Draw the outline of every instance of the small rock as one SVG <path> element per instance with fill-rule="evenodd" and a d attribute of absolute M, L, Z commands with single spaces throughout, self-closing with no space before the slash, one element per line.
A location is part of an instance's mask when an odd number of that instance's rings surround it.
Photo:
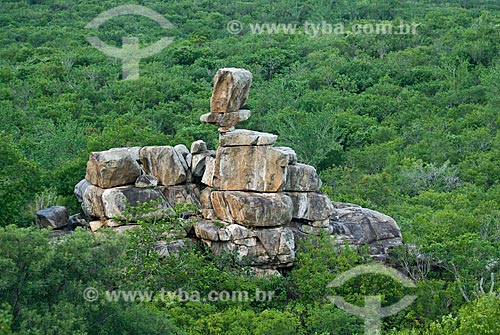
<path fill-rule="evenodd" d="M 102 221 L 91 221 L 89 224 L 89 226 L 92 232 L 94 232 L 98 230 L 99 229 L 104 226 Z"/>
<path fill-rule="evenodd" d="M 179 144 L 175 146 L 174 145 L 174 150 L 185 159 L 186 159 L 186 157 L 190 152 L 187 147 L 183 144 Z"/>
<path fill-rule="evenodd" d="M 190 152 L 192 155 L 197 154 L 203 153 L 207 151 L 208 151 L 206 143 L 202 140 L 197 140 L 191 144 L 191 148 Z"/>
<path fill-rule="evenodd" d="M 147 175 L 140 175 L 137 179 L 136 178 L 135 187 L 140 188 L 153 188 L 157 186 L 158 184 L 158 179 L 153 176 Z"/>
<path fill-rule="evenodd" d="M 69 216 L 67 210 L 64 206 L 53 206 L 48 208 L 37 211 L 36 215 L 40 221 L 41 226 L 45 228 L 50 227 L 57 229 L 62 228 L 68 225 Z"/>
<path fill-rule="evenodd" d="M 89 225 L 87 221 L 80 215 L 82 214 L 75 214 L 71 216 L 70 216 L 68 221 L 68 225 L 70 229 L 74 229 L 78 227 L 88 227 Z"/>

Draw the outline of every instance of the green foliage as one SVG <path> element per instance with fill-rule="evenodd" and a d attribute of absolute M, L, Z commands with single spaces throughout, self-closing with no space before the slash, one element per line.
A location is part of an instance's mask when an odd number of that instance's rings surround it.
<path fill-rule="evenodd" d="M 49 239 L 47 230 L 17 228 L 11 225 L 0 230 L 0 301 L 8 303 L 12 308 L 12 329 L 16 334 L 112 334 L 143 333 L 162 334 L 166 333 L 181 334 L 164 316 L 145 307 L 125 302 L 110 302 L 103 297 L 93 302 L 84 300 L 84 290 L 89 287 L 95 288 L 102 293 L 118 283 L 118 274 L 124 269 L 123 256 L 125 249 L 123 237 L 108 235 L 94 236 L 89 232 L 80 230 L 57 239 Z M 2 307 L 1 330 L 10 324 L 9 316 Z"/>
<path fill-rule="evenodd" d="M 4 158 L 0 161 L 0 226 L 11 224 L 27 225 L 34 217 L 27 217 L 23 215 L 24 208 L 32 197 L 32 194 L 39 190 L 40 186 L 40 174 L 39 169 L 35 163 L 25 158 L 16 144 L 12 141 L 12 137 L 0 132 L 1 143 L 0 150 L 0 156 Z"/>
<path fill-rule="evenodd" d="M 339 247 L 332 244 L 330 236 L 326 235 L 322 235 L 315 237 L 309 237 L 299 244 L 296 265 L 289 275 L 290 286 L 293 290 L 291 293 L 295 299 L 303 303 L 308 303 L 321 302 L 327 299 L 327 295 L 332 293 L 327 289 L 327 285 L 331 283 L 337 275 L 353 267 L 366 261 L 366 258 L 356 250 L 349 247 Z"/>
<path fill-rule="evenodd" d="M 110 59 L 84 41 L 90 32 L 84 26 L 103 11 L 126 2 L 28 1 L 2 1 L 0 41 L 0 227 L 32 225 L 36 208 L 57 204 L 67 206 L 72 214 L 80 210 L 73 195 L 73 186 L 84 177 L 89 152 L 121 146 L 172 145 L 202 139 L 215 149 L 219 139 L 215 127 L 198 122 L 200 115 L 208 111 L 213 76 L 219 67 L 244 67 L 253 72 L 254 80 L 247 105 L 253 115 L 242 127 L 279 134 L 278 144 L 295 148 L 299 161 L 314 165 L 323 179 L 323 189 L 336 201 L 352 202 L 381 211 L 397 219 L 406 241 L 414 245 L 431 265 L 423 272 L 415 255 L 406 255 L 406 270 L 415 277 L 419 298 L 405 314 L 388 319 L 384 328 L 402 332 L 405 327 L 445 334 L 482 333 L 471 324 L 484 324 L 495 333 L 494 310 L 485 306 L 485 320 L 480 320 L 479 304 L 496 305 L 496 301 L 484 298 L 479 287 L 491 285 L 491 273 L 498 277 L 500 226 L 500 141 L 498 116 L 500 79 L 499 44 L 500 9 L 497 2 L 485 0 L 395 1 L 299 1 L 291 0 L 234 2 L 222 1 L 150 1 L 143 4 L 168 18 L 176 27 L 166 31 L 149 19 L 137 16 L 115 17 L 93 33 L 111 45 L 120 46 L 122 36 L 138 36 L 143 47 L 167 35 L 176 37 L 173 43 L 161 52 L 140 62 L 141 78 L 137 81 L 120 81 L 121 62 Z M 175 328 L 161 316 L 168 314 L 180 328 L 201 332 L 205 325 L 212 331 L 231 332 L 231 318 L 239 318 L 258 332 L 258 322 L 273 325 L 276 332 L 361 334 L 360 321 L 323 302 L 326 283 L 342 271 L 365 261 L 364 256 L 346 248 L 335 254 L 320 237 L 317 244 L 303 244 L 296 266 L 286 278 L 262 280 L 251 275 L 247 267 L 236 266 L 235 255 L 215 258 L 197 246 L 178 257 L 162 258 L 152 251 L 160 241 L 170 242 L 163 234 L 164 229 L 186 227 L 180 212 L 165 221 L 147 221 L 123 243 L 108 236 L 108 242 L 80 233 L 62 239 L 65 243 L 48 243 L 43 232 L 2 228 L 0 297 L 10 305 L 13 320 L 0 314 L 0 328 L 12 323 L 14 333 L 126 333 L 154 333 L 154 329 L 175 333 Z M 79 292 L 87 283 L 101 287 L 183 287 L 198 290 L 276 288 L 276 301 L 264 304 L 226 304 L 161 306 L 85 305 Z M 301 25 L 305 22 L 344 23 L 347 28 L 359 23 L 418 23 L 417 35 L 335 34 L 306 35 Z M 301 34 L 251 34 L 248 25 L 259 22 L 298 23 Z M 364 283 L 383 284 L 379 278 L 362 278 L 343 293 L 357 303 L 361 294 L 375 288 Z M 241 35 L 230 35 L 225 25 L 236 18 L 245 25 Z M 390 282 L 378 287 L 397 297 L 402 291 Z M 280 329 L 284 317 L 292 321 Z M 130 319 L 145 320 L 134 325 Z M 88 324 L 102 325 L 89 330 Z M 214 314 L 220 325 L 211 322 Z"/>

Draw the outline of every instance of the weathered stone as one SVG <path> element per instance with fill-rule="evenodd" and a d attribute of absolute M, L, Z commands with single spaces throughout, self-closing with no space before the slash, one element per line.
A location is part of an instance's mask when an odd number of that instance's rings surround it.
<path fill-rule="evenodd" d="M 121 226 L 122 224 L 117 221 L 113 219 L 109 219 L 104 222 L 104 226 L 107 227 L 111 228 Z"/>
<path fill-rule="evenodd" d="M 233 126 L 228 126 L 222 127 L 222 126 L 218 128 L 219 135 L 220 134 L 224 134 L 228 132 L 231 132 L 235 130 L 235 127 Z"/>
<path fill-rule="evenodd" d="M 187 155 L 191 153 L 190 152 L 187 147 L 183 144 L 179 144 L 174 146 L 174 150 L 185 159 L 186 159 Z"/>
<path fill-rule="evenodd" d="M 216 226 L 213 221 L 197 221 L 193 226 L 195 231 L 195 235 L 199 238 L 212 241 L 219 241 L 219 230 L 221 230 L 221 227 Z"/>
<path fill-rule="evenodd" d="M 213 209 L 209 209 L 203 208 L 201 210 L 200 208 L 200 213 L 203 218 L 207 220 L 216 220 L 217 218 Z"/>
<path fill-rule="evenodd" d="M 156 177 L 149 175 L 141 175 L 136 179 L 135 183 L 135 187 L 140 188 L 152 188 L 157 186 L 158 184 L 158 180 Z"/>
<path fill-rule="evenodd" d="M 37 211 L 36 214 L 39 220 L 42 227 L 51 227 L 56 229 L 64 227 L 68 225 L 69 216 L 67 210 L 64 206 L 54 206 Z"/>
<path fill-rule="evenodd" d="M 241 147 L 219 147 L 216 157 L 214 170 L 213 181 L 210 185 L 217 189 L 222 190 L 270 192 L 275 192 L 280 191 L 285 182 L 287 162 L 287 156 L 271 147 L 265 146 L 245 146 Z"/>
<path fill-rule="evenodd" d="M 334 229 L 330 226 L 326 227 L 314 227 L 309 225 L 303 224 L 299 229 L 303 232 L 307 234 L 319 235 L 323 233 L 328 235 L 332 234 L 333 230 Z"/>
<path fill-rule="evenodd" d="M 115 148 L 107 151 L 97 152 L 93 152 L 91 153 L 87 164 L 86 175 L 85 179 L 94 185 L 104 188 L 110 188 L 134 183 L 137 178 L 141 173 L 141 170 L 139 165 L 132 155 L 128 148 Z"/>
<path fill-rule="evenodd" d="M 295 254 L 295 243 L 294 236 L 292 230 L 287 227 L 284 227 L 280 237 L 279 244 L 278 253 L 278 257 L 282 263 L 294 262 Z"/>
<path fill-rule="evenodd" d="M 278 228 L 263 229 L 259 229 L 253 230 L 258 239 L 265 249 L 268 255 L 272 257 L 278 255 L 279 251 L 279 243 L 283 230 L 282 226 Z"/>
<path fill-rule="evenodd" d="M 293 205 L 293 219 L 303 219 L 311 221 L 318 221 L 326 219 L 329 217 L 333 207 L 331 202 L 327 195 L 319 193 L 307 192 L 284 192 L 291 198 Z"/>
<path fill-rule="evenodd" d="M 248 229 L 236 224 L 233 224 L 219 230 L 219 241 L 205 240 L 206 244 L 211 247 L 213 254 L 220 255 L 227 252 L 236 252 L 240 261 L 244 263 L 250 263 L 250 265 L 271 265 L 281 267 L 290 266 L 295 258 L 295 254 L 294 250 L 295 246 L 293 232 L 288 228 L 283 227 L 260 229 Z M 224 236 L 224 240 L 220 237 Z M 224 235 L 221 232 L 225 231 Z"/>
<path fill-rule="evenodd" d="M 75 215 L 70 216 L 68 220 L 68 226 L 70 229 L 74 229 L 78 227 L 88 227 L 89 225 L 87 221 L 87 220 L 84 219 L 81 214 L 73 214 Z"/>
<path fill-rule="evenodd" d="M 243 129 L 239 129 L 223 134 L 219 135 L 219 144 L 221 147 L 240 146 L 269 146 L 274 144 L 277 139 L 277 135 L 249 130 Z"/>
<path fill-rule="evenodd" d="M 138 228 L 142 226 L 141 225 L 135 224 L 126 224 L 128 225 L 123 225 L 111 228 L 113 229 L 113 230 L 120 234 L 127 233 L 125 232 L 130 231 Z"/>
<path fill-rule="evenodd" d="M 344 235 L 357 241 L 357 244 L 378 244 L 383 243 L 380 241 L 392 240 L 389 244 L 402 244 L 402 238 L 400 229 L 394 219 L 382 213 L 365 208 L 357 207 L 342 207 L 340 208 L 333 208 L 332 213 L 331 224 L 334 229 L 335 234 Z"/>
<path fill-rule="evenodd" d="M 102 195 L 105 189 L 89 184 L 83 190 L 82 198 L 82 202 L 81 204 L 83 212 L 88 216 L 92 218 L 97 218 L 102 219 L 105 215 L 104 210 L 104 206 L 102 202 Z"/>
<path fill-rule="evenodd" d="M 175 185 L 177 186 L 159 187 L 168 202 L 171 206 L 175 206 L 177 204 L 181 204 L 186 202 L 194 205 L 198 208 L 202 208 L 200 201 L 200 191 L 197 184 L 191 184 Z"/>
<path fill-rule="evenodd" d="M 272 258 L 277 257 L 280 263 L 287 263 L 292 262 L 295 257 L 295 246 L 294 237 L 293 233 L 291 229 L 286 227 L 278 227 L 280 228 L 262 229 L 257 229 L 254 231 L 257 236 L 258 240 L 264 247 L 268 255 Z"/>
<path fill-rule="evenodd" d="M 330 218 L 328 218 L 323 220 L 313 221 L 307 222 L 307 224 L 313 227 L 320 228 L 325 228 L 330 226 Z"/>
<path fill-rule="evenodd" d="M 190 152 L 192 155 L 197 154 L 203 153 L 207 151 L 208 151 L 206 143 L 202 140 L 197 140 L 191 144 Z"/>
<path fill-rule="evenodd" d="M 169 186 L 180 184 L 186 181 L 187 172 L 186 171 L 187 164 L 180 154 L 179 156 L 176 151 L 170 146 L 150 146 L 141 148 L 141 160 L 146 173 L 155 176 L 158 180 L 160 185 Z"/>
<path fill-rule="evenodd" d="M 83 179 L 75 185 L 74 190 L 74 194 L 76 197 L 78 202 L 81 203 L 83 202 L 83 196 L 86 189 L 89 185 L 92 185 L 85 179 Z"/>
<path fill-rule="evenodd" d="M 215 170 L 215 158 L 208 155 L 205 159 L 205 170 L 202 179 L 202 183 L 210 187 L 213 187 L 213 182 Z"/>
<path fill-rule="evenodd" d="M 200 121 L 217 125 L 221 127 L 232 127 L 248 119 L 251 114 L 250 110 L 239 110 L 234 112 L 218 113 L 210 113 L 204 114 L 200 117 Z"/>
<path fill-rule="evenodd" d="M 256 236 L 255 232 L 245 227 L 238 224 L 230 224 L 226 226 L 220 231 L 225 231 L 225 234 L 230 237 L 230 239 L 238 240 L 250 238 Z"/>
<path fill-rule="evenodd" d="M 291 148 L 287 147 L 273 147 L 277 150 L 281 152 L 282 152 L 288 156 L 288 165 L 295 165 L 297 162 L 297 155 L 295 151 Z"/>
<path fill-rule="evenodd" d="M 171 241 L 159 241 L 157 245 L 154 248 L 155 252 L 162 257 L 177 256 L 183 251 L 187 248 L 191 248 L 194 244 L 191 240 L 187 238 L 180 239 Z"/>
<path fill-rule="evenodd" d="M 210 107 L 212 113 L 221 113 L 234 112 L 240 109 L 245 103 L 247 99 L 252 80 L 252 74 L 247 70 L 235 68 L 224 68 L 218 70 L 214 78 L 214 86 L 213 93 L 211 98 Z"/>
<path fill-rule="evenodd" d="M 201 191 L 200 194 L 200 201 L 202 208 L 208 209 L 212 209 L 213 207 L 211 201 L 211 194 L 213 190 L 212 188 L 208 187 L 207 187 Z"/>
<path fill-rule="evenodd" d="M 255 274 L 256 277 L 263 278 L 267 278 L 275 276 L 280 277 L 282 276 L 280 272 L 278 270 L 269 268 L 260 268 L 254 267 L 253 270 Z"/>
<path fill-rule="evenodd" d="M 149 217 L 161 217 L 165 216 L 170 208 L 169 204 L 165 201 L 163 196 L 160 191 L 153 189 L 137 188 L 130 186 L 124 186 L 105 190 L 102 195 L 102 199 L 104 207 L 105 217 L 119 220 L 130 219 L 134 220 Z M 133 209 L 135 206 L 152 201 L 159 204 L 151 205 L 151 211 L 147 213 L 143 213 L 137 214 Z"/>
<path fill-rule="evenodd" d="M 103 228 L 103 222 L 101 221 L 91 221 L 89 224 L 89 226 L 92 232 L 94 232 L 101 228 L 102 226 Z"/>
<path fill-rule="evenodd" d="M 303 192 L 314 192 L 319 190 L 322 184 L 321 180 L 318 175 L 315 168 L 309 165 L 302 164 L 298 163 L 299 164 L 287 166 L 287 173 L 286 182 L 283 189 L 284 191 Z"/>
<path fill-rule="evenodd" d="M 140 151 L 142 147 L 130 147 L 126 149 L 128 150 L 128 151 L 133 160 L 138 161 L 136 162 L 140 163 Z"/>
<path fill-rule="evenodd" d="M 210 153 L 208 151 L 200 154 L 196 154 L 192 155 L 191 172 L 193 176 L 198 177 L 202 177 L 205 171 L 206 165 L 206 157 L 210 157 Z"/>
<path fill-rule="evenodd" d="M 232 242 L 237 245 L 241 245 L 249 247 L 255 247 L 257 244 L 256 238 L 255 237 L 251 237 L 251 238 L 233 240 Z"/>
<path fill-rule="evenodd" d="M 216 215 L 221 220 L 232 223 L 237 223 L 245 226 L 254 227 L 270 227 L 283 225 L 291 221 L 292 215 L 292 203 L 290 198 L 282 194 L 273 194 L 231 191 L 221 192 L 223 191 L 213 191 L 211 195 L 212 204 L 214 208 Z"/>

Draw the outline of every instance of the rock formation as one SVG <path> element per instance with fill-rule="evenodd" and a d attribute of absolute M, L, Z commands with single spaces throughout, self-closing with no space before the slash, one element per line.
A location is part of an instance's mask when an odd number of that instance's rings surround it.
<path fill-rule="evenodd" d="M 384 258 L 388 248 L 402 243 L 401 233 L 395 221 L 386 215 L 351 204 L 334 203 L 324 194 L 319 191 L 322 184 L 315 168 L 297 161 L 297 156 L 292 148 L 275 146 L 277 135 L 242 129 L 234 129 L 237 125 L 250 117 L 251 111 L 242 109 L 247 99 L 252 79 L 251 73 L 243 69 L 223 68 L 215 75 L 209 113 L 201 116 L 199 120 L 216 125 L 219 131 L 219 146 L 216 151 L 208 150 L 205 141 L 194 141 L 189 149 L 183 145 L 118 148 L 91 153 L 88 161 L 86 177 L 75 186 L 75 193 L 92 230 L 108 227 L 121 231 L 134 227 L 132 223 L 146 216 L 162 217 L 169 214 L 175 204 L 189 202 L 197 207 L 191 231 L 195 239 L 209 247 L 214 254 L 234 252 L 241 261 L 260 268 L 282 268 L 291 266 L 295 258 L 296 241 L 309 235 L 328 234 L 341 245 L 346 240 L 355 245 L 367 244 L 374 257 Z M 150 201 L 154 206 L 147 214 L 131 211 L 133 206 Z M 172 251 L 160 243 L 158 252 L 165 255 Z M 59 226 L 48 217 L 43 219 L 44 225 Z M 182 238 L 175 243 L 175 249 L 189 242 Z"/>

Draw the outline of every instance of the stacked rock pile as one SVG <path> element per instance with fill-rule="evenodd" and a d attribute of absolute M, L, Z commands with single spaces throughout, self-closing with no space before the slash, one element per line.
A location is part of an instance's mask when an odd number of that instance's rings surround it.
<path fill-rule="evenodd" d="M 243 69 L 223 68 L 215 75 L 209 113 L 201 116 L 200 120 L 216 125 L 219 131 L 219 146 L 216 151 L 208 150 L 205 141 L 192 142 L 190 150 L 184 145 L 119 148 L 90 153 L 85 179 L 75 185 L 75 194 L 94 231 L 104 226 L 123 231 L 134 227 L 134 222 L 147 215 L 161 217 L 168 214 L 177 203 L 190 202 L 198 208 L 190 234 L 210 248 L 215 255 L 233 251 L 244 262 L 256 267 L 277 269 L 291 266 L 295 258 L 295 241 L 310 234 L 317 235 L 321 233 L 332 235 L 332 239 L 340 243 L 346 239 L 355 244 L 368 244 L 373 254 L 384 256 L 390 247 L 402 243 L 401 232 L 392 218 L 380 213 L 349 204 L 332 203 L 326 194 L 319 192 L 322 183 L 314 167 L 298 162 L 296 154 L 292 148 L 276 146 L 277 135 L 242 129 L 235 129 L 237 125 L 250 117 L 251 111 L 242 108 L 246 102 L 252 81 L 251 73 Z M 130 208 L 149 201 L 155 205 L 148 213 L 134 213 Z"/>

